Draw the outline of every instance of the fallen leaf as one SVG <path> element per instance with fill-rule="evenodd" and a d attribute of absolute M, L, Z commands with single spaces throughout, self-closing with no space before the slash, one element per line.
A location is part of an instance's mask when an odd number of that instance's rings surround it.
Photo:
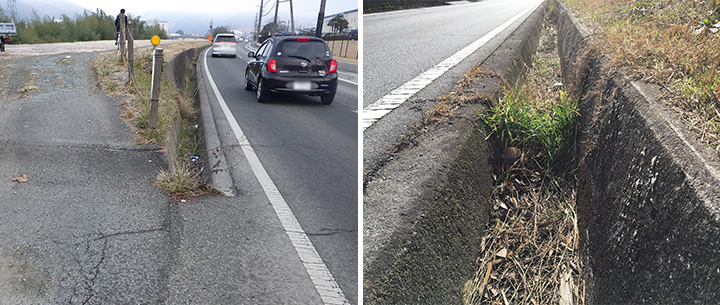
<path fill-rule="evenodd" d="M 563 274 L 561 275 L 559 291 L 560 298 L 559 305 L 573 305 L 573 297 L 571 289 L 573 287 L 573 283 L 570 270 L 565 270 Z"/>
<path fill-rule="evenodd" d="M 21 174 L 13 178 L 12 179 L 13 182 L 23 183 L 27 182 L 28 178 L 29 177 L 25 174 Z"/>
<path fill-rule="evenodd" d="M 508 253 L 508 252 L 507 248 L 504 248 L 502 249 L 496 253 L 496 256 L 503 258 L 506 258 Z"/>

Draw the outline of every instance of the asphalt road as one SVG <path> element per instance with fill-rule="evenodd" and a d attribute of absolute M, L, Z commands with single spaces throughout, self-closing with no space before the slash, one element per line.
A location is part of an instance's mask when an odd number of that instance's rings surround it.
<path fill-rule="evenodd" d="M 207 55 L 207 65 L 219 91 L 262 164 L 347 298 L 352 303 L 358 303 L 357 269 L 358 257 L 358 231 L 357 196 L 358 140 L 357 135 L 358 91 L 356 74 L 345 72 L 340 73 L 341 79 L 334 102 L 330 106 L 321 105 L 319 97 L 271 95 L 270 102 L 261 104 L 256 102 L 255 91 L 244 91 L 244 75 L 247 49 L 238 50 L 239 58 L 212 58 Z M 235 169 L 231 171 L 238 195 L 237 202 L 249 197 L 259 199 L 255 195 L 261 191 L 251 172 L 243 172 L 244 160 L 239 150 L 234 150 L 237 156 L 228 158 L 230 163 Z M 243 209 L 251 209 L 253 214 L 264 214 L 266 219 L 252 219 L 258 222 L 266 222 L 270 227 L 277 226 L 277 217 L 267 213 L 269 205 L 261 201 L 243 203 Z M 297 260 L 297 253 L 288 257 L 278 257 L 277 265 L 290 264 Z M 286 238 L 277 238 L 283 242 L 280 248 L 290 245 Z M 257 240 L 260 246 L 265 249 L 267 241 Z"/>
<path fill-rule="evenodd" d="M 363 108 L 370 105 L 393 90 L 439 63 L 491 31 L 538 1 L 534 0 L 522 0 L 514 1 L 492 0 L 480 2 L 364 15 L 363 19 L 364 29 L 363 64 L 364 86 Z"/>

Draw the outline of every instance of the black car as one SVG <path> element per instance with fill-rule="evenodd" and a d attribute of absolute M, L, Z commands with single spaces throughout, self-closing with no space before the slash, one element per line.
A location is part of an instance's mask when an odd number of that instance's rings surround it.
<path fill-rule="evenodd" d="M 252 59 L 248 63 L 245 74 L 245 90 L 251 90 L 257 88 L 257 102 L 265 102 L 268 92 L 278 92 L 298 94 L 307 94 L 313 96 L 320 96 L 322 103 L 327 105 L 332 103 L 336 92 L 338 79 L 337 72 L 338 62 L 332 58 L 331 52 L 325 41 L 319 38 L 313 37 L 285 36 L 281 37 L 271 37 L 264 41 L 257 52 L 251 52 L 247 55 Z"/>

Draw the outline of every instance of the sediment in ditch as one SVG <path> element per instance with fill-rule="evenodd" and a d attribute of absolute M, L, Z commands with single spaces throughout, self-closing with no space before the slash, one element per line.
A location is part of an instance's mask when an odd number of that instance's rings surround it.
<path fill-rule="evenodd" d="M 656 86 L 636 81 L 608 70 L 605 59 L 593 47 L 593 34 L 559 1 L 555 1 L 558 7 L 559 50 L 565 78 L 574 80 L 572 86 L 581 97 L 582 132 L 578 133 L 579 153 L 577 196 L 578 222 L 584 259 L 587 304 L 714 304 L 720 302 L 720 163 L 716 154 L 697 140 L 695 136 L 663 102 L 661 90 Z"/>

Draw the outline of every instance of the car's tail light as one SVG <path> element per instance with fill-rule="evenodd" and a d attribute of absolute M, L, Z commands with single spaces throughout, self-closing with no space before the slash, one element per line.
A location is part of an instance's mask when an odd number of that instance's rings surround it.
<path fill-rule="evenodd" d="M 298 38 L 297 41 L 302 42 L 306 42 L 310 41 L 310 39 L 306 37 L 300 37 L 302 38 Z"/>
<path fill-rule="evenodd" d="M 328 71 L 329 75 L 331 73 L 336 73 L 338 65 L 336 60 L 331 60 L 330 63 Z"/>
<path fill-rule="evenodd" d="M 277 71 L 277 63 L 276 59 L 272 59 L 268 61 L 267 68 L 269 70 L 267 71 L 276 73 Z"/>

